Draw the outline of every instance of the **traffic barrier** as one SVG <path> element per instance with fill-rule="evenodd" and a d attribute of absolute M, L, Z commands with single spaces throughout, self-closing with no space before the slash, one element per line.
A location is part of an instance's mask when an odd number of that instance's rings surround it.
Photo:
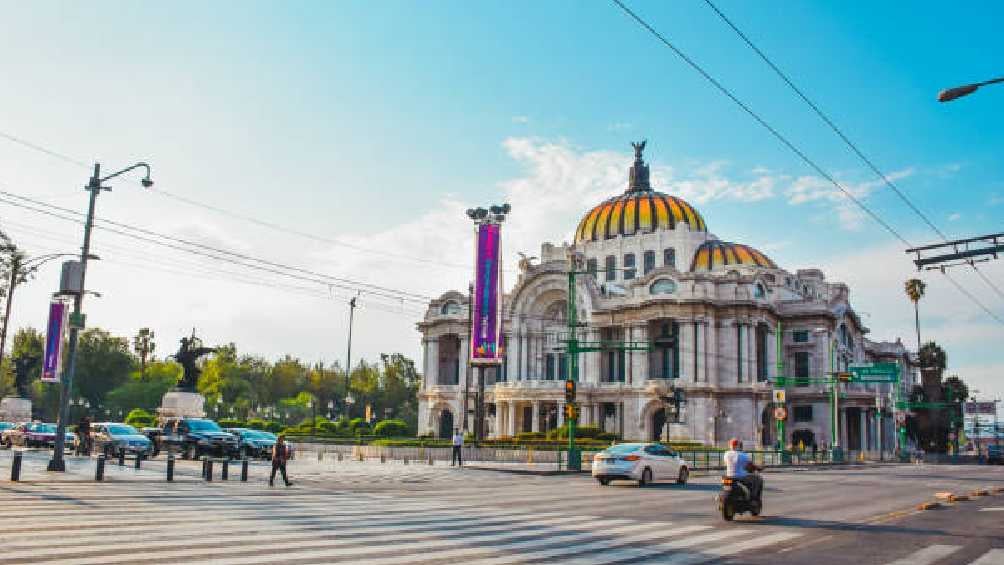
<path fill-rule="evenodd" d="M 213 460 L 208 458 L 206 460 L 206 473 L 205 480 L 208 482 L 212 482 L 213 478 Z"/>
<path fill-rule="evenodd" d="M 380 458 L 380 463 L 386 463 L 386 457 L 385 455 L 381 453 Z"/>
<path fill-rule="evenodd" d="M 97 458 L 96 466 L 95 471 L 95 481 L 99 482 L 103 481 L 104 477 L 104 472 L 105 468 L 106 458 L 104 454 L 100 454 Z"/>
<path fill-rule="evenodd" d="M 432 466 L 433 464 L 434 466 L 434 460 L 432 455 L 430 454 L 428 457 L 428 465 Z"/>
<path fill-rule="evenodd" d="M 168 454 L 167 459 L 167 478 L 166 476 L 168 482 L 173 482 L 174 478 L 175 458 L 173 454 Z"/>
<path fill-rule="evenodd" d="M 408 457 L 404 457 L 403 459 L 403 463 L 404 465 L 408 465 L 409 464 L 409 460 Z"/>
<path fill-rule="evenodd" d="M 227 481 L 229 476 L 229 459 L 224 459 L 222 462 L 221 476 L 221 480 Z"/>
<path fill-rule="evenodd" d="M 208 458 L 203 456 L 202 461 L 202 470 L 201 475 L 203 479 L 205 479 L 207 474 Z"/>
<path fill-rule="evenodd" d="M 125 464 L 125 450 L 121 448 L 118 451 L 118 465 L 122 468 Z"/>
<path fill-rule="evenodd" d="M 20 474 L 22 462 L 23 454 L 21 451 L 15 451 L 13 455 L 12 465 L 11 470 L 11 481 L 16 482 L 20 480 Z"/>
<path fill-rule="evenodd" d="M 337 460 L 338 462 L 342 462 L 343 460 L 343 454 L 342 452 L 338 452 L 337 455 Z"/>
<path fill-rule="evenodd" d="M 318 462 L 323 461 L 324 454 L 323 450 L 318 450 L 317 455 L 317 460 L 320 461 Z"/>
<path fill-rule="evenodd" d="M 141 468 L 141 464 L 142 458 L 141 454 L 137 453 L 135 457 L 134 467 L 137 471 Z"/>
<path fill-rule="evenodd" d="M 247 482 L 248 478 L 248 466 L 249 464 L 246 458 L 242 460 L 241 475 L 240 480 L 243 482 Z"/>

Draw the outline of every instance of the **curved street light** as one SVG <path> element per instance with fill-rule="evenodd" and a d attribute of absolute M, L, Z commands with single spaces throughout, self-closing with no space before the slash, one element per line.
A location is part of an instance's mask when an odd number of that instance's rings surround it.
<path fill-rule="evenodd" d="M 938 95 L 939 102 L 948 102 L 968 95 L 974 92 L 983 86 L 1004 82 L 1004 77 L 1000 77 L 982 82 L 959 86 L 943 90 Z"/>
<path fill-rule="evenodd" d="M 93 227 L 96 201 L 98 194 L 103 190 L 111 189 L 101 185 L 105 182 L 136 169 L 145 169 L 145 174 L 140 183 L 145 188 L 150 188 L 154 184 L 151 178 L 151 168 L 146 162 L 139 162 L 109 175 L 102 177 L 99 163 L 95 163 L 92 175 L 85 189 L 89 192 L 88 210 L 84 227 L 83 245 L 80 256 L 80 274 L 79 287 L 81 292 L 75 293 L 73 310 L 70 316 L 68 348 L 68 366 L 61 379 L 60 405 L 52 458 L 48 464 L 47 471 L 65 472 L 64 450 L 65 446 L 65 430 L 69 414 L 68 402 L 76 367 L 76 351 L 79 332 L 82 328 L 84 319 L 82 308 L 88 259 L 92 258 L 90 251 L 90 238 Z"/>

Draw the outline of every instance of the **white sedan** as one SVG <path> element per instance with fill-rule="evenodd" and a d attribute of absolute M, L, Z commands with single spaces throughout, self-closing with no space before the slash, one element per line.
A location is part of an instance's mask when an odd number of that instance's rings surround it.
<path fill-rule="evenodd" d="M 674 480 L 680 484 L 685 484 L 689 477 L 689 464 L 676 452 L 659 443 L 626 443 L 613 446 L 595 455 L 592 466 L 592 474 L 602 486 L 606 486 L 613 480 L 628 480 L 637 481 L 640 487 L 658 480 Z"/>

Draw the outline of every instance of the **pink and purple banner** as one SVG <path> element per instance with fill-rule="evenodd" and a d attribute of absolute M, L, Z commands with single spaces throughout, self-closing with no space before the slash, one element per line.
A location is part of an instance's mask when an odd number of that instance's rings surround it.
<path fill-rule="evenodd" d="M 500 300 L 500 224 L 484 223 L 478 225 L 477 231 L 475 280 L 472 310 L 471 345 L 471 364 L 502 364 Z"/>
<path fill-rule="evenodd" d="M 53 301 L 50 305 L 49 317 L 47 329 L 42 372 L 40 378 L 41 382 L 59 383 L 62 366 L 62 356 L 63 340 L 69 306 L 65 301 Z"/>

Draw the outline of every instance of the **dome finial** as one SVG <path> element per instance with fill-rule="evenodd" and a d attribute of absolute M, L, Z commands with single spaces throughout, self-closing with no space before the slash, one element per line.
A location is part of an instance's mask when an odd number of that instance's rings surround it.
<path fill-rule="evenodd" d="M 647 139 L 640 142 L 632 142 L 631 144 L 635 152 L 635 161 L 629 172 L 629 185 L 628 192 L 637 191 L 652 191 L 649 180 L 649 168 L 643 161 L 642 154 L 647 144 Z"/>

